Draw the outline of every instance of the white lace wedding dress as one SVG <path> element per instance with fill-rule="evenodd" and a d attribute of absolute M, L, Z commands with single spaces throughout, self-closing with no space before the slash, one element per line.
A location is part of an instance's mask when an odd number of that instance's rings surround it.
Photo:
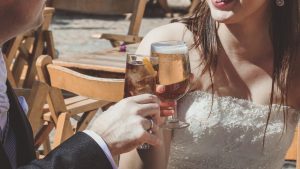
<path fill-rule="evenodd" d="M 174 131 L 169 159 L 168 169 L 281 169 L 284 161 L 285 154 L 291 142 L 298 119 L 298 112 L 290 107 L 286 120 L 286 131 L 283 132 L 284 126 L 284 122 L 283 111 L 278 109 L 279 105 L 273 105 L 273 109 L 268 126 L 266 134 L 265 146 L 263 149 L 263 138 L 266 125 L 267 117 L 269 110 L 269 106 L 258 105 L 246 100 L 238 99 L 230 97 L 214 97 L 214 103 L 211 110 L 212 94 L 197 91 L 186 95 L 179 103 L 178 112 L 180 111 L 179 118 L 186 121 L 191 124 L 188 128 Z"/>

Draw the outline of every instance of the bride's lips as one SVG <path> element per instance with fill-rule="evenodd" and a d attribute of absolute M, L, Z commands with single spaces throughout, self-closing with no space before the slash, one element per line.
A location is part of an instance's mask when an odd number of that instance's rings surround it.
<path fill-rule="evenodd" d="M 234 4 L 235 0 L 211 0 L 213 5 L 217 8 L 223 10 L 229 9 L 233 4 Z"/>

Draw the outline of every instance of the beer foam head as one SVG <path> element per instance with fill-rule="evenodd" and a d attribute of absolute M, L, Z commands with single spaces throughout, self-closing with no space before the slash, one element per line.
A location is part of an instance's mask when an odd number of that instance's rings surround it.
<path fill-rule="evenodd" d="M 155 53 L 168 54 L 184 54 L 188 53 L 188 48 L 186 44 L 182 41 L 163 41 L 161 42 L 156 42 L 151 44 L 151 51 Z"/>

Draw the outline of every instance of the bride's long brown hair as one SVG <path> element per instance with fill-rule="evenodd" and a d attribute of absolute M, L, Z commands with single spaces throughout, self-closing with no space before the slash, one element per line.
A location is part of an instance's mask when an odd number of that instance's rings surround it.
<path fill-rule="evenodd" d="M 274 92 L 277 89 L 280 93 L 280 105 L 287 105 L 288 89 L 290 85 L 291 81 L 290 81 L 295 65 L 293 64 L 297 56 L 297 49 L 299 46 L 299 40 L 300 14 L 299 12 L 300 8 L 298 0 L 285 0 L 285 5 L 280 7 L 276 5 L 275 0 L 270 0 L 272 5 L 271 10 L 270 35 L 272 42 L 274 55 L 273 60 L 272 85 L 269 108 L 269 112 L 265 130 L 265 135 L 272 109 L 272 105 L 275 99 Z M 201 0 L 191 16 L 182 20 L 182 21 L 193 34 L 194 42 L 194 48 L 198 49 L 203 61 L 202 64 L 204 68 L 202 73 L 209 72 L 211 84 L 212 84 L 212 91 L 214 94 L 213 81 L 213 76 L 217 66 L 218 60 L 218 53 L 221 48 L 221 44 L 218 37 L 217 30 L 217 23 L 212 19 L 209 7 L 205 0 Z M 287 124 L 286 119 L 287 109 L 285 106 L 284 111 L 284 117 L 285 129 Z"/>

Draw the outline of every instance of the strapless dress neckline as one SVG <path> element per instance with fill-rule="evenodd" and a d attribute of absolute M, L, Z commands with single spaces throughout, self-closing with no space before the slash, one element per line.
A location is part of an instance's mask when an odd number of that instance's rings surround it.
<path fill-rule="evenodd" d="M 269 109 L 269 105 L 266 105 L 254 102 L 250 100 L 245 99 L 231 96 L 220 96 L 213 94 L 209 92 L 198 90 L 194 91 L 192 91 L 185 95 L 188 96 L 198 96 L 196 95 L 203 97 L 210 97 L 210 98 L 214 97 L 214 99 L 219 100 L 225 101 L 229 101 L 238 102 L 240 104 L 246 105 L 250 105 L 254 108 Z M 272 104 L 272 107 L 275 108 L 286 108 L 293 111 L 300 111 L 300 110 L 296 110 L 296 109 L 290 106 L 281 105 L 277 104 Z"/>
<path fill-rule="evenodd" d="M 292 140 L 294 134 L 294 130 L 298 121 L 298 111 L 290 107 L 280 106 L 276 104 L 272 105 L 272 111 L 266 133 L 264 134 L 267 118 L 269 111 L 269 106 L 259 104 L 246 100 L 229 96 L 218 96 L 214 95 L 212 105 L 212 94 L 201 91 L 190 92 L 178 102 L 178 115 L 179 119 L 190 123 L 190 127 L 180 130 L 175 130 L 172 141 L 168 169 L 237 169 L 241 168 L 256 169 L 281 169 L 285 154 Z M 287 107 L 288 111 L 284 120 L 283 109 Z M 263 138 L 265 134 L 265 146 L 263 149 Z"/>

